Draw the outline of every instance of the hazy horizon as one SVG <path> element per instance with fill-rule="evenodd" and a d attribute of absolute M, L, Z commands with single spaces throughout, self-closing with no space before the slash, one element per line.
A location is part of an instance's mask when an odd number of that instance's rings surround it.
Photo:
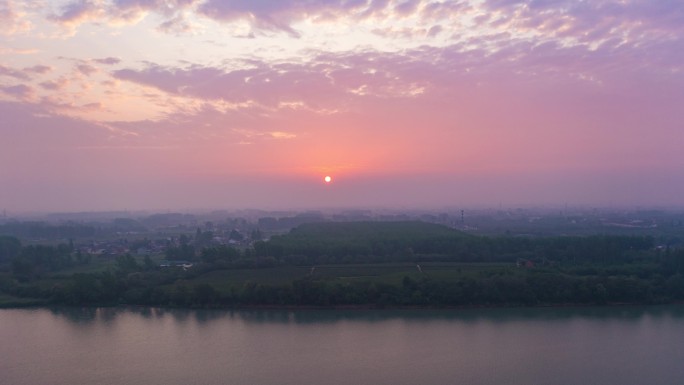
<path fill-rule="evenodd" d="M 364 207 L 421 208 L 469 206 L 538 205 L 684 207 L 684 3 L 639 1 L 550 2 L 493 0 L 283 1 L 156 0 L 51 1 L 0 0 L 0 208 L 12 212 L 60 212 L 126 210 L 195 210 L 207 208 L 290 209 Z"/>

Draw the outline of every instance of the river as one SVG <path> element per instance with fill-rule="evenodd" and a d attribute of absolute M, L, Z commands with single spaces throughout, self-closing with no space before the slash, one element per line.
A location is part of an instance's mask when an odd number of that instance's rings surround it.
<path fill-rule="evenodd" d="M 603 384 L 680 384 L 684 382 L 684 306 L 645 307 L 502 309 L 428 310 L 281 310 L 175 310 L 151 308 L 112 308 L 0 309 L 0 383 L 9 385 L 36 384 L 166 384 L 394 384 Z"/>

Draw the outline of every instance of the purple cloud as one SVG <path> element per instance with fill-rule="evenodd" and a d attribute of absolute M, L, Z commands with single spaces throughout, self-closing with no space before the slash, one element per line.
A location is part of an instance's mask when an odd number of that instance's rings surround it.
<path fill-rule="evenodd" d="M 22 84 L 23 85 L 5 86 L 0 86 L 0 91 L 8 95 L 21 99 L 27 99 L 31 98 L 34 94 L 34 90 L 30 87 Z"/>
<path fill-rule="evenodd" d="M 30 78 L 28 74 L 24 71 L 18 70 L 8 67 L 1 65 L 0 66 L 0 76 L 11 77 L 16 79 L 25 80 L 29 80 Z"/>
<path fill-rule="evenodd" d="M 343 17 L 348 17 L 353 19 L 403 17 L 417 13 L 426 22 L 447 22 L 451 16 L 476 10 L 479 15 L 476 21 L 492 27 L 515 29 L 536 30 L 547 39 L 571 38 L 582 43 L 594 43 L 613 38 L 636 44 L 644 39 L 658 40 L 667 39 L 679 39 L 684 32 L 684 5 L 676 0 L 652 1 L 634 0 L 621 2 L 605 1 L 579 2 L 571 0 L 542 1 L 538 0 L 488 0 L 482 5 L 469 1 L 391 0 L 302 0 L 286 1 L 266 0 L 262 1 L 244 0 L 223 1 L 219 0 L 116 0 L 112 2 L 99 2 L 91 0 L 78 0 L 66 5 L 58 14 L 50 16 L 50 20 L 71 26 L 94 20 L 137 20 L 143 11 L 152 12 L 162 16 L 163 20 L 158 27 L 161 32 L 182 33 L 192 30 L 186 15 L 192 13 L 221 22 L 229 23 L 239 20 L 248 22 L 254 30 L 284 32 L 294 37 L 299 37 L 301 32 L 295 29 L 294 24 L 306 18 L 330 21 Z M 0 19 L 16 19 L 10 9 L 4 13 L 0 7 Z"/>
<path fill-rule="evenodd" d="M 69 85 L 69 81 L 68 80 L 64 78 L 60 78 L 60 79 L 42 82 L 39 85 L 44 89 L 52 91 L 58 91 L 64 89 Z"/>
<path fill-rule="evenodd" d="M 133 9 L 150 10 L 168 15 L 173 14 L 179 9 L 183 9 L 191 7 L 194 4 L 198 2 L 198 0 L 113 0 L 113 8 L 125 11 Z"/>
<path fill-rule="evenodd" d="M 294 37 L 299 37 L 300 33 L 293 28 L 292 24 L 308 16 L 321 17 L 327 19 L 333 18 L 337 15 L 352 16 L 363 18 L 371 16 L 389 7 L 390 3 L 388 0 L 313 0 L 305 1 L 301 0 L 288 2 L 271 0 L 258 2 L 247 0 L 239 0 L 228 2 L 217 0 L 208 0 L 198 6 L 198 12 L 205 16 L 219 21 L 228 22 L 239 20 L 245 20 L 250 22 L 254 28 L 259 29 L 285 32 Z M 413 1 L 408 1 L 399 5 L 399 10 L 406 12 L 418 5 Z"/>
<path fill-rule="evenodd" d="M 406 0 L 402 2 L 395 5 L 394 10 L 397 14 L 403 16 L 410 15 L 416 11 L 422 0 Z"/>
<path fill-rule="evenodd" d="M 441 25 L 434 25 L 428 30 L 427 35 L 429 37 L 435 37 L 441 33 L 444 29 Z"/>
<path fill-rule="evenodd" d="M 583 43 L 590 43 L 612 38 L 620 39 L 623 44 L 642 44 L 643 40 L 680 39 L 684 31 L 684 3 L 676 1 L 646 1 L 636 0 L 620 2 L 603 1 L 580 2 L 568 0 L 541 1 L 537 0 L 516 1 L 503 0 L 488 0 L 484 6 L 491 12 L 498 11 L 501 17 L 491 23 L 499 25 L 505 23 L 515 28 L 535 29 L 549 37 L 562 38 L 573 38 Z"/>
<path fill-rule="evenodd" d="M 453 1 L 427 1 L 423 6 L 421 13 L 421 18 L 429 20 L 438 20 L 450 15 L 455 15 L 472 9 L 472 5 L 465 1 L 461 1 L 457 2 Z"/>
<path fill-rule="evenodd" d="M 279 102 L 296 99 L 317 100 L 325 99 L 338 92 L 330 79 L 316 69 L 292 64 L 287 64 L 272 66 L 262 63 L 260 67 L 230 71 L 226 71 L 220 68 L 194 66 L 186 68 L 168 68 L 152 65 L 142 70 L 123 69 L 112 73 L 116 78 L 156 87 L 162 90 L 173 94 L 210 99 L 221 99 L 234 102 L 241 102 L 253 100 L 266 105 L 276 106 Z"/>
<path fill-rule="evenodd" d="M 74 27 L 87 22 L 102 21 L 118 21 L 135 22 L 139 20 L 141 13 L 147 11 L 156 13 L 169 19 L 161 25 L 166 25 L 172 20 L 179 18 L 181 12 L 192 7 L 198 0 L 116 0 L 111 3 L 91 0 L 76 0 L 66 5 L 56 14 L 50 15 L 48 19 L 59 24 Z"/>
<path fill-rule="evenodd" d="M 44 65 L 34 65 L 36 66 L 28 67 L 24 68 L 24 71 L 28 73 L 35 74 L 45 74 L 50 73 L 53 69 L 53 67 Z"/>
<path fill-rule="evenodd" d="M 192 26 L 186 19 L 184 12 L 191 10 L 198 0 L 115 0 L 111 5 L 108 11 L 113 18 L 130 21 L 139 19 L 142 12 L 152 12 L 162 16 L 164 20 L 157 28 L 158 31 L 175 34 L 189 32 L 193 30 Z"/>
<path fill-rule="evenodd" d="M 107 58 L 93 59 L 93 62 L 100 64 L 109 65 L 115 65 L 120 63 L 121 59 L 114 57 L 105 57 Z"/>
<path fill-rule="evenodd" d="M 185 17 L 181 15 L 178 15 L 162 23 L 156 28 L 161 32 L 175 34 L 179 34 L 191 32 L 194 29 L 192 24 L 187 21 Z"/>
<path fill-rule="evenodd" d="M 78 0 L 64 6 L 59 14 L 54 14 L 49 16 L 48 19 L 55 22 L 66 25 L 77 25 L 90 20 L 97 18 L 102 9 L 97 2 L 90 0 Z"/>
<path fill-rule="evenodd" d="M 83 63 L 76 65 L 76 70 L 84 75 L 89 76 L 97 72 L 98 70 L 97 68 L 91 65 Z"/>
<path fill-rule="evenodd" d="M 234 70 L 206 66 L 168 67 L 150 65 L 142 69 L 124 69 L 112 72 L 115 78 L 152 86 L 172 94 L 208 99 L 219 99 L 234 102 L 254 101 L 269 106 L 277 106 L 280 102 L 301 101 L 319 106 L 343 105 L 358 98 L 377 97 L 402 98 L 419 91 L 442 90 L 447 92 L 455 85 L 466 83 L 495 84 L 500 81 L 527 87 L 540 85 L 549 89 L 560 86 L 595 87 L 603 92 L 623 92 L 625 87 L 637 87 L 644 80 L 659 84 L 660 71 L 670 71 L 674 68 L 682 68 L 680 42 L 670 42 L 657 47 L 650 47 L 650 55 L 642 55 L 639 48 L 621 46 L 603 45 L 595 49 L 582 46 L 567 47 L 555 42 L 544 43 L 499 41 L 495 35 L 490 42 L 487 37 L 465 43 L 474 46 L 490 45 L 494 50 L 466 49 L 460 44 L 444 47 L 425 47 L 394 54 L 373 52 L 319 53 L 304 63 L 273 63 L 254 61 L 249 68 Z M 684 83 L 684 75 L 674 73 L 667 81 Z"/>
<path fill-rule="evenodd" d="M 401 73 L 405 67 L 418 64 L 412 62 L 413 58 L 399 55 L 387 58 L 375 53 L 345 54 L 322 54 L 307 64 L 290 63 L 272 64 L 265 62 L 253 62 L 253 67 L 239 70 L 227 70 L 217 67 L 189 66 L 185 68 L 165 67 L 152 64 L 141 70 L 127 69 L 112 72 L 115 78 L 155 87 L 161 90 L 172 94 L 212 100 L 222 100 L 238 103 L 251 101 L 265 106 L 276 107 L 281 103 L 301 102 L 313 108 L 343 108 L 351 99 L 369 97 L 405 98 L 411 87 L 425 79 L 408 78 L 408 74 Z M 431 66 L 425 63 L 424 75 L 430 71 Z"/>
<path fill-rule="evenodd" d="M 32 76 L 39 75 L 43 75 L 49 73 L 54 69 L 52 67 L 44 65 L 37 65 L 29 67 L 26 67 L 20 70 L 0 65 L 0 76 L 10 77 L 21 80 L 26 81 L 31 80 Z"/>

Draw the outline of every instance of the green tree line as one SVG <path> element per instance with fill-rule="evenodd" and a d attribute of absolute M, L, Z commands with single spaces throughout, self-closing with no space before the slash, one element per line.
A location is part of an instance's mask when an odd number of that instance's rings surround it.
<path fill-rule="evenodd" d="M 80 305 L 127 304 L 173 306 L 240 306 L 263 305 L 296 306 L 470 306 L 636 303 L 660 303 L 684 300 L 684 249 L 657 249 L 652 238 L 624 236 L 552 237 L 539 238 L 471 236 L 442 226 L 410 222 L 362 222 L 354 223 L 303 225 L 288 234 L 257 242 L 252 249 L 238 250 L 228 246 L 205 247 L 191 256 L 195 266 L 187 270 L 180 268 L 161 268 L 147 256 L 141 261 L 128 254 L 118 256 L 112 268 L 104 272 L 71 274 L 45 285 L 46 273 L 60 271 L 80 262 L 69 245 L 47 246 L 22 246 L 14 237 L 0 237 L 0 262 L 8 271 L 0 278 L 0 290 L 16 297 L 42 298 L 52 303 Z M 272 269 L 275 275 L 283 266 L 365 262 L 419 262 L 430 261 L 469 262 L 475 263 L 506 262 L 494 266 L 443 274 L 414 272 L 405 274 L 399 282 L 368 279 L 356 281 L 312 275 L 278 283 L 254 280 L 241 283 L 226 282 L 219 285 L 201 280 L 204 274 L 221 269 Z M 533 268 L 518 267 L 516 261 L 533 261 Z"/>

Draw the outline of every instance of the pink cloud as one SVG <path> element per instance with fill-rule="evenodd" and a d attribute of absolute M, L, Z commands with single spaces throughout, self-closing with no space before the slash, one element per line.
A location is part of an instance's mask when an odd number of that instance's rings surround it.
<path fill-rule="evenodd" d="M 12 35 L 17 33 L 26 32 L 32 28 L 32 24 L 24 18 L 22 14 L 17 9 L 15 2 L 11 0 L 0 0 L 0 35 Z"/>

